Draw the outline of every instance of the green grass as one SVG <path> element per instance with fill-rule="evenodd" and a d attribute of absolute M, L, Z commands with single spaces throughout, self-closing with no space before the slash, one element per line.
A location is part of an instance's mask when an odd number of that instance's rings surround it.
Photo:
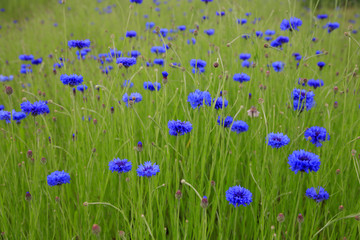
<path fill-rule="evenodd" d="M 359 239 L 360 225 L 354 218 L 360 211 L 359 112 L 359 47 L 357 35 L 345 36 L 349 23 L 358 9 L 311 9 L 308 13 L 294 1 L 215 1 L 206 5 L 199 1 L 172 1 L 160 5 L 161 11 L 157 12 L 152 1 L 131 7 L 128 0 L 98 2 L 94 1 L 68 1 L 63 5 L 59 4 L 32 6 L 28 21 L 23 17 L 22 12 L 13 8 L 1 14 L 0 67 L 2 75 L 14 75 L 14 81 L 1 83 L 14 89 L 12 96 L 0 93 L 0 103 L 10 112 L 12 108 L 20 112 L 20 103 L 26 99 L 32 102 L 39 100 L 48 100 L 51 113 L 45 116 L 27 117 L 21 124 L 0 122 L 2 163 L 0 167 L 0 228 L 4 239 L 120 239 L 118 231 L 124 231 L 126 239 L 340 239 Z M 68 49 L 67 41 L 73 39 L 91 39 L 92 50 L 88 56 L 107 52 L 114 47 L 126 54 L 129 50 L 139 50 L 142 54 L 137 64 L 127 70 L 111 64 L 114 68 L 108 75 L 102 74 L 98 62 L 90 58 L 78 61 L 75 49 Z M 162 44 L 157 35 L 145 30 L 146 21 L 152 21 L 161 28 L 175 29 L 179 25 L 186 25 L 187 32 L 168 34 L 175 38 L 170 49 L 162 56 L 166 62 L 164 67 L 144 67 L 147 60 L 157 58 L 149 49 Z M 300 114 L 292 110 L 291 91 L 295 88 L 310 89 L 296 84 L 299 78 L 324 79 L 325 86 L 314 90 L 316 107 Z M 320 171 L 295 175 L 289 168 L 288 156 L 295 150 L 304 149 L 318 154 L 321 159 Z M 214 99 L 224 90 L 230 106 L 220 111 L 210 107 L 193 110 L 187 101 L 188 94 L 196 89 L 208 90 Z M 290 36 L 290 42 L 284 46 L 282 51 L 272 48 L 264 48 L 265 40 L 256 38 L 233 40 L 240 35 L 274 28 L 278 35 Z M 248 206 L 235 208 L 225 200 L 225 190 L 234 185 L 240 185 L 252 191 L 254 201 Z M 318 149 L 303 137 L 304 131 L 311 126 L 324 126 L 332 137 Z M 62 85 L 59 77 L 62 73 L 82 75 L 89 89 L 83 94 L 78 91 L 74 97 L 72 88 Z M 247 132 L 237 134 L 217 125 L 216 120 L 219 115 L 246 121 L 250 127 Z M 168 135 L 167 121 L 178 119 L 192 122 L 192 133 L 176 137 Z M 21 54 L 33 54 L 36 58 L 43 57 L 43 65 L 33 67 L 33 74 L 19 74 L 21 62 L 17 56 Z M 108 170 L 108 163 L 115 157 L 131 160 L 134 170 L 121 176 Z M 280 149 L 273 149 L 265 143 L 265 137 L 271 132 L 282 132 L 291 138 L 290 144 Z M 137 165 L 150 160 L 160 165 L 160 173 L 150 179 L 137 177 Z M 47 186 L 47 175 L 56 170 L 64 170 L 71 175 L 71 183 L 54 187 Z M 326 202 L 318 203 L 305 197 L 305 189 L 322 185 L 331 195 Z M 281 32 L 279 27 L 281 20 L 292 16 L 302 18 L 303 24 L 298 32 Z M 163 84 L 160 92 L 151 92 L 143 89 L 143 81 L 162 81 L 161 71 L 169 71 L 168 84 Z M 341 27 L 330 34 L 321 27 L 328 21 L 319 23 L 315 18 L 318 13 L 328 13 L 332 22 L 337 21 Z M 128 109 L 121 99 L 125 92 L 140 92 L 144 99 Z M 189 62 L 193 58 L 207 61 L 205 74 L 192 74 Z M 251 53 L 256 68 L 243 69 L 237 55 L 244 52 Z M 284 72 L 265 74 L 273 61 L 282 61 L 286 64 Z M 232 80 L 232 74 L 242 72 L 251 76 L 251 81 L 240 85 Z M 201 200 L 189 185 L 180 183 L 183 178 L 202 196 L 208 196 L 209 206 L 205 210 L 200 206 Z M 70 60 L 53 74 L 53 65 L 60 56 Z M 99 14 L 94 9 L 116 4 L 111 14 Z M 142 38 L 122 40 L 127 30 L 135 30 Z M 261 112 L 258 118 L 248 118 L 247 110 L 253 105 Z M 308 59 L 300 62 L 299 69 L 291 54 L 297 51 Z M 253 13 L 245 26 L 237 25 L 236 18 L 245 18 L 246 12 Z M 135 86 L 130 89 L 120 87 L 125 79 L 131 79 Z M 97 237 L 90 231 L 94 223 L 101 227 L 101 232 Z M 213 27 L 216 34 L 208 38 L 202 31 Z M 196 26 L 201 27 L 196 37 L 187 31 Z M 315 64 L 323 60 L 327 65 L 321 72 Z M 143 152 L 135 151 L 138 140 L 143 142 Z M 216 17 L 215 12 L 225 8 L 225 17 Z M 179 62 L 185 69 L 169 67 L 172 62 Z M 315 50 L 327 50 L 327 55 L 315 56 Z M 279 213 L 285 214 L 285 221 L 280 223 L 276 220 Z M 301 226 L 296 219 L 300 212 L 305 218 Z M 189 45 L 185 42 L 193 37 L 197 40 L 196 45 Z M 180 189 L 183 197 L 177 201 L 174 193 Z M 31 201 L 24 200 L 27 190 L 33 195 Z M 254 26 L 251 22 L 256 16 L 262 20 Z M 26 156 L 29 149 L 33 151 L 33 161 Z M 202 21 L 202 15 L 208 15 L 210 20 Z M 320 39 L 316 44 L 310 40 L 314 37 Z M 340 89 L 336 95 L 332 89 L 336 86 Z M 13 24 L 12 19 L 19 19 L 19 24 Z M 41 158 L 46 158 L 46 164 L 41 163 Z M 217 60 L 219 68 L 212 67 Z M 333 107 L 336 100 L 339 107 Z"/>

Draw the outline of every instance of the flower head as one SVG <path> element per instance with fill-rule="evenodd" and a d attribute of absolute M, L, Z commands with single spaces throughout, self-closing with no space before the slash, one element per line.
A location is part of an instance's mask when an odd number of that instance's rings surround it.
<path fill-rule="evenodd" d="M 272 65 L 275 72 L 279 72 L 283 71 L 285 65 L 286 64 L 280 61 L 276 61 L 278 62 L 273 62 Z"/>
<path fill-rule="evenodd" d="M 140 164 L 138 167 L 137 172 L 138 176 L 142 177 L 146 177 L 150 178 L 151 176 L 155 176 L 159 171 L 160 173 L 159 165 L 155 164 L 157 163 L 152 164 L 151 161 L 148 161 L 143 164 Z"/>
<path fill-rule="evenodd" d="M 309 79 L 307 83 L 307 84 L 315 89 L 324 85 L 324 83 L 322 79 L 316 79 L 318 80 L 313 79 Z"/>
<path fill-rule="evenodd" d="M 251 54 L 247 53 L 242 53 L 239 55 L 239 59 L 242 60 L 247 60 L 251 58 Z"/>
<path fill-rule="evenodd" d="M 225 109 L 228 105 L 228 100 L 227 100 L 224 98 L 220 96 L 221 97 L 216 98 L 218 99 L 213 99 L 213 102 L 215 102 L 215 109 L 222 109 L 224 107 Z"/>
<path fill-rule="evenodd" d="M 25 61 L 31 61 L 35 58 L 34 57 L 33 55 L 27 55 L 23 54 L 25 55 L 20 55 L 19 58 L 20 60 Z"/>
<path fill-rule="evenodd" d="M 132 163 L 126 159 L 122 159 L 116 158 L 109 162 L 109 170 L 113 171 L 111 172 L 117 171 L 115 172 L 122 173 L 129 172 L 132 168 Z"/>
<path fill-rule="evenodd" d="M 233 118 L 230 116 L 228 116 L 224 119 L 220 117 L 222 116 L 218 116 L 217 123 L 225 128 L 226 128 L 230 127 L 233 121 Z"/>
<path fill-rule="evenodd" d="M 131 66 L 136 64 L 136 58 L 132 57 L 130 58 L 124 57 L 120 57 L 116 59 L 116 63 L 118 64 L 122 64 L 125 68 L 127 68 Z"/>
<path fill-rule="evenodd" d="M 21 120 L 25 118 L 26 118 L 27 115 L 23 112 L 17 112 L 14 110 L 12 110 L 12 112 L 13 120 L 17 122 L 18 123 L 20 123 Z"/>
<path fill-rule="evenodd" d="M 69 75 L 63 74 L 60 77 L 61 82 L 65 85 L 68 85 L 72 87 L 75 86 L 80 85 L 83 81 L 83 76 L 74 74 Z"/>
<path fill-rule="evenodd" d="M 133 38 L 137 36 L 137 35 L 136 31 L 127 31 L 126 33 L 126 37 L 129 38 Z"/>
<path fill-rule="evenodd" d="M 247 123 L 243 121 L 239 120 L 238 121 L 234 121 L 232 127 L 231 126 L 231 131 L 236 132 L 238 134 L 242 132 L 246 132 L 247 131 L 249 127 Z"/>
<path fill-rule="evenodd" d="M 328 33 L 330 33 L 334 30 L 340 27 L 340 24 L 336 22 L 332 23 L 330 22 L 326 25 L 328 29 Z"/>
<path fill-rule="evenodd" d="M 323 187 L 319 187 L 317 188 L 312 187 L 306 190 L 306 195 L 307 197 L 312 199 L 316 201 L 316 202 L 320 202 L 328 199 L 329 198 L 329 194 L 328 193 Z"/>
<path fill-rule="evenodd" d="M 88 86 L 84 84 L 85 85 L 78 85 L 76 89 L 81 92 L 83 92 L 88 89 Z"/>
<path fill-rule="evenodd" d="M 202 91 L 198 89 L 188 95 L 188 101 L 193 109 L 199 108 L 205 104 L 206 105 L 211 106 L 211 97 L 210 93 L 206 91 Z"/>
<path fill-rule="evenodd" d="M 157 65 L 164 66 L 164 59 L 154 59 L 153 63 Z"/>
<path fill-rule="evenodd" d="M 244 82 L 250 81 L 250 76 L 246 75 L 248 74 L 243 73 L 239 74 L 240 73 L 236 73 L 235 75 L 234 73 L 233 80 L 236 81 L 237 81 L 241 83 Z"/>
<path fill-rule="evenodd" d="M 68 183 L 70 183 L 70 175 L 67 173 L 63 171 L 56 171 L 47 176 L 47 182 L 49 186 L 53 186 L 60 185 Z"/>
<path fill-rule="evenodd" d="M 288 30 L 293 31 L 291 30 L 295 30 L 299 31 L 298 26 L 299 28 L 302 24 L 302 20 L 295 17 L 291 17 L 290 20 L 285 19 L 281 22 L 280 27 L 281 30 L 283 31 Z"/>
<path fill-rule="evenodd" d="M 315 102 L 314 98 L 315 94 L 311 91 L 307 91 L 303 89 L 304 90 L 298 89 L 294 89 L 292 92 L 293 105 L 293 109 L 296 111 L 297 110 L 303 111 L 305 107 L 307 111 L 311 109 L 314 105 L 315 107 Z"/>
<path fill-rule="evenodd" d="M 205 33 L 209 36 L 214 35 L 215 31 L 214 29 L 206 29 L 208 30 L 204 30 L 204 34 Z"/>
<path fill-rule="evenodd" d="M 122 98 L 123 102 L 126 103 L 127 108 L 129 103 L 133 104 L 141 101 L 142 101 L 142 97 L 140 93 L 131 93 L 130 96 L 126 93 L 125 93 Z"/>
<path fill-rule="evenodd" d="M 304 151 L 305 150 L 297 150 L 292 153 L 288 158 L 288 164 L 290 165 L 290 169 L 295 172 L 296 175 L 298 171 L 309 173 L 310 171 L 317 172 L 320 168 L 320 164 L 321 164 L 319 156 L 313 153 Z"/>
<path fill-rule="evenodd" d="M 86 47 L 90 47 L 91 42 L 89 41 L 91 40 L 88 39 L 84 40 L 72 40 L 68 41 L 68 44 L 69 48 L 76 48 L 81 49 Z"/>
<path fill-rule="evenodd" d="M 11 113 L 7 111 L 1 110 L 0 113 L 0 120 L 5 120 L 7 124 L 8 123 L 11 123 Z"/>
<path fill-rule="evenodd" d="M 178 136 L 186 134 L 191 132 L 192 128 L 192 124 L 189 122 L 183 122 L 179 120 L 175 121 L 176 120 L 172 120 L 168 122 L 169 134 L 174 136 Z"/>
<path fill-rule="evenodd" d="M 273 148 L 279 148 L 284 146 L 290 143 L 290 138 L 282 133 L 270 133 L 266 138 L 266 143 Z"/>
<path fill-rule="evenodd" d="M 314 126 L 312 127 L 307 129 L 304 134 L 305 139 L 310 141 L 312 143 L 317 147 L 321 147 L 322 145 L 321 141 L 322 142 L 330 140 L 330 136 L 327 132 L 325 128 L 321 127 Z"/>
<path fill-rule="evenodd" d="M 241 205 L 245 206 L 249 205 L 252 201 L 252 194 L 249 190 L 238 185 L 239 186 L 234 186 L 229 188 L 226 192 L 226 199 L 229 203 L 230 204 L 234 205 L 234 207 L 237 207 Z"/>
<path fill-rule="evenodd" d="M 159 91 L 161 88 L 161 84 L 157 82 L 151 83 L 153 82 L 145 82 L 143 83 L 144 89 L 147 89 L 151 91 L 155 91 L 155 90 Z"/>

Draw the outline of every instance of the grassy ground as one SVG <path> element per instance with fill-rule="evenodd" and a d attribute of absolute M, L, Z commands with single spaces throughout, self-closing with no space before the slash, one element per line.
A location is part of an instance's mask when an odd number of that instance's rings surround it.
<path fill-rule="evenodd" d="M 206 5 L 200 1 L 168 1 L 157 6 L 151 1 L 138 5 L 131 5 L 127 0 L 101 1 L 67 1 L 64 5 L 55 1 L 50 5 L 29 6 L 28 15 L 12 6 L 0 13 L 1 29 L 0 67 L 2 76 L 14 75 L 14 80 L 1 85 L 13 87 L 13 94 L 0 93 L 0 102 L 7 111 L 20 111 L 20 103 L 26 99 L 32 101 L 45 100 L 49 101 L 50 115 L 34 117 L 29 116 L 19 124 L 0 121 L 2 162 L 0 166 L 0 230 L 4 239 L 101 239 L 120 238 L 119 231 L 124 231 L 127 239 L 320 239 L 359 239 L 360 226 L 354 217 L 360 213 L 359 191 L 360 187 L 359 139 L 360 135 L 359 56 L 358 34 L 344 35 L 349 25 L 358 30 L 359 23 L 348 23 L 359 11 L 355 9 L 306 10 L 293 1 L 215 1 Z M 297 84 L 299 78 L 323 79 L 324 86 L 314 90 L 316 107 L 300 114 L 292 109 L 291 93 L 294 88 L 311 89 Z M 99 70 L 100 63 L 90 56 L 108 52 L 110 48 L 117 48 L 127 55 L 127 51 L 136 50 L 142 52 L 136 64 L 128 69 L 120 68 L 114 62 L 109 64 L 115 68 L 107 75 Z M 146 62 L 157 57 L 149 51 L 152 46 L 161 46 L 161 38 L 144 28 L 147 21 L 151 21 L 161 28 L 175 29 L 180 25 L 187 25 L 186 32 L 168 33 L 174 40 L 162 39 L 172 47 L 162 56 L 166 63 L 163 67 L 146 67 Z M 301 149 L 313 152 L 322 158 L 319 172 L 296 174 L 289 169 L 288 156 L 295 150 Z M 187 101 L 188 94 L 196 89 L 208 90 L 214 99 L 224 90 L 230 105 L 221 111 L 210 107 L 192 109 Z M 234 185 L 240 185 L 252 191 L 253 201 L 248 207 L 235 207 L 226 202 L 225 191 Z M 264 48 L 265 40 L 254 36 L 255 31 L 264 31 L 268 29 L 276 30 L 276 35 L 288 36 L 291 41 L 281 49 Z M 304 131 L 311 126 L 324 126 L 332 138 L 321 147 L 316 147 L 304 138 Z M 249 130 L 239 135 L 216 124 L 219 114 L 247 122 Z M 81 74 L 89 90 L 73 94 L 72 88 L 61 83 L 60 74 Z M 191 122 L 193 126 L 192 133 L 176 137 L 168 134 L 167 121 L 178 119 Z M 91 51 L 84 60 L 77 60 L 76 50 L 67 48 L 67 41 L 75 39 L 91 39 Z M 43 57 L 43 64 L 33 67 L 33 74 L 20 74 L 19 54 L 33 54 L 36 58 Z M 265 143 L 265 137 L 271 132 L 282 132 L 291 138 L 290 144 L 280 149 L 273 149 Z M 132 161 L 133 170 L 120 176 L 108 170 L 108 163 L 115 157 Z M 149 160 L 160 165 L 160 173 L 150 178 L 138 178 L 136 171 L 138 165 Z M 64 170 L 71 175 L 71 183 L 52 187 L 47 184 L 47 175 L 56 170 Z M 305 197 L 305 189 L 322 185 L 330 195 L 329 200 L 319 203 Z M 293 16 L 301 18 L 303 23 L 299 31 L 281 32 L 279 27 L 282 20 Z M 162 82 L 162 70 L 169 73 L 167 85 L 162 83 L 161 91 L 151 92 L 143 88 L 143 81 Z M 139 92 L 144 99 L 129 109 L 121 100 L 125 92 Z M 317 13 L 327 13 L 331 22 L 339 22 L 341 27 L 330 34 L 321 27 L 329 21 L 316 19 Z M 207 63 L 204 74 L 193 74 L 189 63 L 191 59 L 204 59 Z M 255 68 L 241 68 L 239 53 L 251 53 Z M 234 73 L 247 73 L 252 79 L 241 85 L 231 79 Z M 183 178 L 202 196 L 207 196 L 210 205 L 205 209 L 200 206 L 201 200 L 189 185 L 180 183 Z M 270 65 L 275 61 L 283 61 L 286 65 L 283 72 L 275 72 Z M 259 118 L 250 118 L 246 112 L 253 105 L 261 112 Z M 53 71 L 53 65 L 61 57 L 67 59 L 63 68 Z M 135 39 L 124 38 L 127 30 L 136 30 L 139 37 Z M 296 68 L 293 52 L 297 52 L 305 57 Z M 121 88 L 124 79 L 132 79 L 134 88 Z M 96 236 L 91 230 L 94 223 L 101 227 L 101 233 Z M 215 28 L 215 35 L 208 37 L 202 32 L 210 28 Z M 199 25 L 199 33 L 196 37 L 188 31 Z M 143 152 L 135 151 L 138 141 L 143 141 Z M 248 18 L 247 25 L 237 24 L 237 18 Z M 322 60 L 327 64 L 321 72 L 316 64 Z M 285 221 L 281 223 L 276 220 L 279 213 L 284 213 Z M 172 62 L 180 63 L 184 69 L 169 67 Z M 297 217 L 300 212 L 304 217 L 304 223 L 298 224 Z M 187 39 L 196 38 L 196 45 L 187 45 Z M 181 190 L 182 198 L 178 201 L 175 197 L 176 190 Z M 32 194 L 31 202 L 24 199 L 26 191 Z M 316 57 L 315 50 L 322 50 L 328 53 Z M 214 12 L 224 10 L 226 16 L 218 17 Z M 236 38 L 243 34 L 252 34 L 250 39 Z M 33 152 L 33 161 L 27 157 L 28 149 Z M 102 12 L 107 6 L 111 6 L 112 13 Z M 209 16 L 209 20 L 202 21 L 203 14 Z M 253 24 L 254 17 L 262 19 Z M 220 63 L 218 68 L 213 67 L 214 62 Z M 319 38 L 317 42 L 311 42 L 313 37 Z M 334 93 L 335 85 L 340 91 Z"/>

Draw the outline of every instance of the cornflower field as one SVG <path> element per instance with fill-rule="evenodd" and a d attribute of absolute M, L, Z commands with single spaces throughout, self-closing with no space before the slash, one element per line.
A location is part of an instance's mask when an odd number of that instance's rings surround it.
<path fill-rule="evenodd" d="M 360 84 L 359 75 L 360 53 L 360 8 L 355 1 L 215 0 L 59 0 L 38 1 L 14 0 L 0 3 L 0 79 L 2 90 L 0 94 L 0 146 L 1 152 L 0 177 L 0 225 L 1 239 L 308 239 L 360 239 Z"/>

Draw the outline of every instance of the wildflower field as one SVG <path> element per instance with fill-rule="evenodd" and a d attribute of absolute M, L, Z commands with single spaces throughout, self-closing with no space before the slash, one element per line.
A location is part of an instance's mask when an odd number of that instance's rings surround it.
<path fill-rule="evenodd" d="M 61 0 L 37 1 L 15 0 L 0 2 L 0 79 L 2 90 L 0 94 L 0 145 L 1 153 L 0 176 L 0 225 L 1 239 L 360 239 L 360 84 L 359 75 L 360 53 L 360 9 L 349 1 L 327 1 L 243 0 Z"/>

